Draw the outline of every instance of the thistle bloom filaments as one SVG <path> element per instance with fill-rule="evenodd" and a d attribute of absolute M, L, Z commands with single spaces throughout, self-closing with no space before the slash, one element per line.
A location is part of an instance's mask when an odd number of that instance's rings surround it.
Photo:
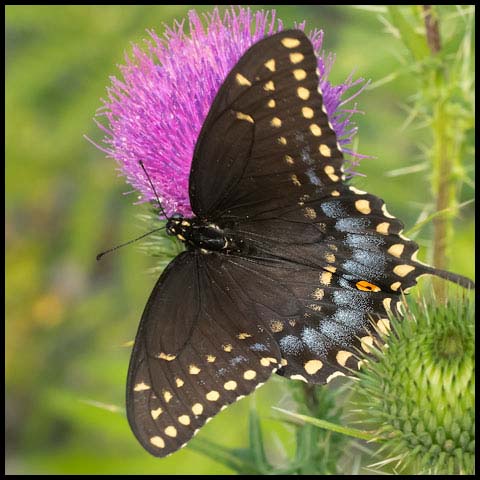
<path fill-rule="evenodd" d="M 106 134 L 101 148 L 108 156 L 117 160 L 121 172 L 132 186 L 140 193 L 139 202 L 146 202 L 156 198 L 138 161 L 143 161 L 168 216 L 176 212 L 188 216 L 192 215 L 188 192 L 190 168 L 196 140 L 217 91 L 230 70 L 249 47 L 265 36 L 269 36 L 283 29 L 282 21 L 276 19 L 275 12 L 253 12 L 249 9 L 231 8 L 222 16 L 217 8 L 206 16 L 206 26 L 194 10 L 189 13 L 189 35 L 184 32 L 184 20 L 167 29 L 162 40 L 153 31 L 149 32 L 150 38 L 146 40 L 147 52 L 134 45 L 132 57 L 126 57 L 126 64 L 120 67 L 123 81 L 114 77 L 103 107 L 96 115 L 106 117 L 107 123 L 98 125 Z M 345 146 L 350 144 L 356 129 L 349 120 L 356 109 L 343 110 L 341 97 L 352 87 L 364 82 L 360 79 L 353 81 L 350 76 L 342 85 L 332 86 L 327 79 L 334 56 L 321 54 L 323 32 L 315 30 L 309 36 L 318 55 L 318 62 L 325 107 L 343 150 L 357 158 L 362 156 L 350 152 Z M 304 29 L 303 23 L 296 28 Z"/>
<path fill-rule="evenodd" d="M 383 464 L 391 462 L 400 470 L 411 467 L 413 473 L 446 474 L 472 474 L 474 467 L 475 435 L 474 390 L 474 314 L 472 304 L 463 297 L 442 305 L 434 302 L 430 305 L 412 305 L 402 322 L 391 318 L 395 333 L 388 338 L 388 348 L 376 353 L 379 362 L 368 362 L 360 375 L 360 380 L 355 386 L 360 398 L 358 414 L 360 422 L 369 430 L 375 429 L 382 440 Z"/>

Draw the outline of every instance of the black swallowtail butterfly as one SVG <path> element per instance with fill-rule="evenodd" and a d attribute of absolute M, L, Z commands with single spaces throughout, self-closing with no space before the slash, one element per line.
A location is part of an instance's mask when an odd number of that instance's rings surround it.
<path fill-rule="evenodd" d="M 414 285 L 421 274 L 434 274 L 468 287 L 474 284 L 468 279 L 424 265 L 416 260 L 417 245 L 401 235 L 403 224 L 389 213 L 381 199 L 346 184 L 342 173 L 343 156 L 322 102 L 316 59 L 312 45 L 302 31 L 287 30 L 257 42 L 242 57 L 221 86 L 197 140 L 190 176 L 189 193 L 194 219 L 174 215 L 167 221 L 167 232 L 184 242 L 186 249 L 169 264 L 154 287 L 143 313 L 130 362 L 127 387 L 127 413 L 130 426 L 143 447 L 155 456 L 164 456 L 179 449 L 212 417 L 223 408 L 255 390 L 274 373 L 312 383 L 323 383 L 357 366 L 356 349 L 368 350 L 377 335 L 370 325 L 373 319 L 381 332 L 388 327 L 387 311 L 397 309 L 401 293 Z"/>

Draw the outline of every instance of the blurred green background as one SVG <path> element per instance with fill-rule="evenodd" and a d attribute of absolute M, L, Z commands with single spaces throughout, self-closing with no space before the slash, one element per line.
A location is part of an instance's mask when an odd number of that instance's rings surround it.
<path fill-rule="evenodd" d="M 130 189 L 116 173 L 116 165 L 82 137 L 102 138 L 92 119 L 112 75 L 118 75 L 117 64 L 121 63 L 132 42 L 140 42 L 149 27 L 161 34 L 164 24 L 186 16 L 189 6 L 6 6 L 6 469 L 9 474 L 32 474 L 229 473 L 229 469 L 187 448 L 164 460 L 156 459 L 143 451 L 130 431 L 123 412 L 125 383 L 130 349 L 123 344 L 134 338 L 141 312 L 156 278 L 146 273 L 153 261 L 131 246 L 96 263 L 96 253 L 142 233 L 145 227 L 136 217 L 144 208 L 133 205 L 134 197 L 122 195 Z M 421 162 L 420 144 L 428 145 L 428 136 L 420 128 L 401 128 L 408 115 L 406 103 L 416 90 L 411 75 L 403 74 L 398 43 L 387 31 L 375 12 L 343 6 L 278 6 L 276 11 L 288 27 L 295 21 L 307 20 L 307 29 L 320 28 L 325 31 L 324 48 L 337 54 L 330 81 L 340 84 L 354 68 L 357 75 L 378 82 L 394 73 L 393 80 L 363 93 L 356 101 L 365 114 L 355 117 L 360 129 L 357 150 L 377 158 L 364 160 L 359 170 L 368 176 L 357 181 L 356 185 L 382 197 L 408 228 L 414 225 L 425 204 L 431 201 L 427 171 L 392 177 L 388 173 Z M 244 446 L 247 438 L 247 411 L 251 401 L 257 403 L 269 436 L 278 435 L 287 450 L 294 448 L 291 428 L 272 418 L 271 404 L 288 409 L 290 400 L 284 380 L 279 378 L 257 391 L 253 400 L 246 398 L 217 416 L 196 438 L 212 438 L 227 446 Z M 473 277 L 473 206 L 462 210 L 451 249 L 451 270 Z M 423 247 L 419 259 L 428 260 L 430 230 L 427 226 L 416 239 Z M 463 202 L 474 195 L 468 187 L 462 193 Z M 271 455 L 280 449 L 272 439 Z M 467 168 L 473 169 L 473 157 L 467 159 Z M 98 403 L 110 406 L 110 410 L 97 407 Z M 203 12 L 211 7 L 197 6 Z"/>

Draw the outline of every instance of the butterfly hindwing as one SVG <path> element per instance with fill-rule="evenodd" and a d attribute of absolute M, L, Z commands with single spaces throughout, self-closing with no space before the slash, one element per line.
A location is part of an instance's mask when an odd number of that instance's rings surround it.
<path fill-rule="evenodd" d="M 237 261 L 218 254 L 204 255 L 194 252 L 184 252 L 169 265 L 153 290 L 142 317 L 130 363 L 127 385 L 127 415 L 133 431 L 142 445 L 155 456 L 164 456 L 178 449 L 190 439 L 202 425 L 227 405 L 250 393 L 280 367 L 280 350 L 263 318 L 287 318 L 293 315 L 288 304 L 276 306 L 275 293 L 279 289 L 269 279 L 258 274 L 253 277 L 241 258 Z"/>
<path fill-rule="evenodd" d="M 266 324 L 280 347 L 282 358 L 282 367 L 277 373 L 286 377 L 311 383 L 325 383 L 339 375 L 348 374 L 349 370 L 358 368 L 358 352 L 368 353 L 373 344 L 380 344 L 382 340 L 378 333 L 389 333 L 389 323 L 387 310 L 396 309 L 397 295 L 378 291 L 374 296 L 371 292 L 360 291 L 354 287 L 346 285 L 337 277 L 323 275 L 328 271 L 323 271 L 303 265 L 277 259 L 267 261 L 251 260 L 252 276 L 260 274 L 271 279 L 274 284 L 281 285 L 283 290 L 281 300 L 295 306 L 295 314 L 287 317 L 271 317 Z"/>

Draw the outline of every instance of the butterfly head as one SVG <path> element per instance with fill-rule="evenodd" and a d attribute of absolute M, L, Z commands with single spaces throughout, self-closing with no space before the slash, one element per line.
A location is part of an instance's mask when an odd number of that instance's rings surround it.
<path fill-rule="evenodd" d="M 184 241 L 186 231 L 191 229 L 191 222 L 183 217 L 184 216 L 178 213 L 175 213 L 168 219 L 166 227 L 166 231 L 168 235 L 173 236 L 177 236 L 179 239 Z"/>

